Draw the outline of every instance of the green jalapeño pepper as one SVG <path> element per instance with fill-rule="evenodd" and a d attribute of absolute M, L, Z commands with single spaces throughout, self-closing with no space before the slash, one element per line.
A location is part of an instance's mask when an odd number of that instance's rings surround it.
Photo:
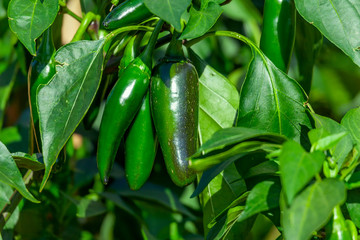
<path fill-rule="evenodd" d="M 293 0 L 265 0 L 263 19 L 263 29 L 260 42 L 260 48 L 273 63 L 280 69 L 285 72 L 288 71 L 290 59 L 292 52 L 294 44 L 295 36 L 295 29 L 296 13 L 294 4 Z"/>
<path fill-rule="evenodd" d="M 325 229 L 327 230 L 327 238 L 325 239 L 332 240 L 352 240 L 352 234 L 351 229 L 348 228 L 348 225 L 342 213 L 341 209 L 339 205 L 338 205 L 334 208 L 333 212 L 333 216 L 332 221 L 329 222 L 330 226 L 330 230 L 329 228 Z"/>
<path fill-rule="evenodd" d="M 55 67 L 55 61 L 54 59 L 55 49 L 53 41 L 51 28 L 49 28 L 44 32 L 42 40 L 38 49 L 36 55 L 33 59 L 30 66 L 29 76 L 30 82 L 30 101 L 32 120 L 34 125 L 35 135 L 35 139 L 38 145 L 39 151 L 41 151 L 40 135 L 39 128 L 39 121 L 38 108 L 36 102 L 37 93 L 37 89 L 40 84 L 47 84 L 51 79 L 56 72 Z"/>
<path fill-rule="evenodd" d="M 152 55 L 158 35 L 162 27 L 163 21 L 159 20 L 152 35 L 151 36 L 149 42 L 144 51 L 127 66 L 119 75 L 119 79 L 111 91 L 108 97 L 101 122 L 99 133 L 98 149 L 97 156 L 97 162 L 100 175 L 103 183 L 107 184 L 112 166 L 121 140 L 126 130 L 132 122 L 142 103 L 143 98 L 148 90 L 151 75 Z"/>
<path fill-rule="evenodd" d="M 198 138 L 197 133 L 198 125 L 199 91 L 198 75 L 195 68 L 190 62 L 186 60 L 183 54 L 182 45 L 181 41 L 177 41 L 174 34 L 173 38 L 168 48 L 164 60 L 154 68 L 150 88 L 151 106 L 152 114 L 156 131 L 169 175 L 174 183 L 179 186 L 184 186 L 192 182 L 195 178 L 195 173 L 189 168 L 187 158 L 196 152 Z"/>
<path fill-rule="evenodd" d="M 150 108 L 150 103 L 149 90 L 143 100 L 142 105 L 127 133 L 125 140 L 125 174 L 129 185 L 132 190 L 138 190 L 147 180 L 151 173 L 156 155 L 157 144 L 157 140 L 154 127 L 153 126 Z"/>
<path fill-rule="evenodd" d="M 128 0 L 119 5 L 108 14 L 104 20 L 103 24 L 105 28 L 110 30 L 130 25 L 138 24 L 153 16 L 153 15 L 144 4 L 144 0 Z"/>

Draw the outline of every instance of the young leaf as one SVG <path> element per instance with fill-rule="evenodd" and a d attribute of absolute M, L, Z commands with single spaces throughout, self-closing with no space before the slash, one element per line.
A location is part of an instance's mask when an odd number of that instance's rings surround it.
<path fill-rule="evenodd" d="M 201 59 L 195 52 L 190 49 L 188 49 L 189 56 L 197 71 L 199 76 L 199 102 L 200 106 L 199 111 L 199 134 L 201 142 L 203 143 L 209 139 L 215 131 L 226 128 L 233 126 L 234 121 L 239 103 L 239 95 L 236 89 L 227 78 L 226 78 Z"/>
<path fill-rule="evenodd" d="M 347 112 L 346 114 L 341 121 L 341 125 L 343 126 L 349 131 L 354 143 L 360 145 L 360 107 L 358 107 Z"/>
<path fill-rule="evenodd" d="M 296 194 L 320 171 L 324 160 L 325 160 L 325 156 L 322 152 L 318 151 L 311 153 L 307 153 L 301 146 L 301 145 L 293 141 L 289 141 L 284 144 L 279 158 L 280 163 L 281 179 L 287 201 L 290 205 L 293 200 Z"/>
<path fill-rule="evenodd" d="M 279 206 L 279 199 L 281 188 L 280 183 L 275 179 L 273 180 L 266 180 L 259 183 L 252 189 L 247 199 L 245 208 L 244 210 L 237 220 L 238 223 L 256 214 L 261 212 L 266 211 Z"/>
<path fill-rule="evenodd" d="M 316 2 L 304 0 L 295 0 L 296 7 L 299 12 L 304 18 L 305 20 L 309 22 L 317 28 L 318 28 L 321 33 L 338 47 L 346 54 L 360 67 L 360 57 L 359 50 L 360 45 L 359 41 L 360 37 L 360 31 L 358 31 L 358 27 L 360 24 L 360 6 L 358 1 L 345 1 L 341 0 L 325 1 L 318 1 Z"/>
<path fill-rule="evenodd" d="M 294 199 L 292 204 L 289 209 L 281 209 L 284 211 L 283 215 L 282 224 L 284 231 L 284 239 L 301 240 L 309 239 L 312 233 L 322 227 L 329 219 L 335 206 L 344 202 L 346 198 L 346 191 L 344 183 L 336 179 L 326 179 L 320 182 L 316 182 L 312 185 L 308 187 Z"/>
<path fill-rule="evenodd" d="M 334 147 L 330 149 L 330 152 L 335 160 L 337 161 L 339 168 L 341 167 L 350 151 L 352 150 L 353 146 L 352 142 L 351 135 L 347 134 L 349 135 L 344 136 Z M 315 114 L 313 114 L 315 121 L 316 128 L 323 128 L 324 130 L 330 134 L 339 134 L 337 133 L 347 132 L 347 128 L 343 126 L 344 124 L 341 125 L 335 121 L 329 118 L 325 117 Z"/>
<path fill-rule="evenodd" d="M 312 149 L 314 151 L 324 151 L 331 148 L 335 147 L 337 143 L 341 141 L 347 134 L 348 136 L 348 132 L 342 132 L 340 133 L 329 135 L 320 139 L 314 143 L 313 142 Z"/>
<path fill-rule="evenodd" d="M 190 10 L 190 18 L 183 32 L 180 37 L 180 39 L 190 39 L 195 38 L 201 36 L 211 29 L 211 28 L 216 22 L 218 18 L 219 18 L 223 11 L 221 7 L 216 3 L 214 2 L 210 2 L 205 9 L 201 9 L 198 11 L 193 6 Z"/>
<path fill-rule="evenodd" d="M 9 25 L 11 29 L 32 55 L 36 55 L 36 47 L 35 40 L 52 24 L 56 17 L 58 12 L 59 8 L 58 0 L 11 0 L 8 7 L 8 11 Z"/>
<path fill-rule="evenodd" d="M 254 58 L 250 64 L 246 78 L 241 90 L 239 112 L 237 126 L 260 129 L 270 132 L 279 133 L 308 147 L 310 146 L 306 133 L 313 128 L 312 119 L 307 108 L 304 106 L 308 98 L 298 83 L 294 80 L 290 78 L 276 67 L 260 50 L 252 46 Z"/>
<path fill-rule="evenodd" d="M 24 197 L 33 202 L 38 203 L 40 202 L 36 199 L 34 197 L 27 189 L 24 182 L 23 181 L 22 176 L 19 170 L 16 165 L 16 164 L 7 148 L 6 147 L 1 141 L 0 144 L 0 181 L 12 187 L 13 187 L 19 191 Z"/>
<path fill-rule="evenodd" d="M 191 0 L 159 0 L 155 1 L 151 0 L 144 0 L 144 2 L 146 6 L 151 12 L 159 17 L 165 21 L 173 25 L 175 29 L 179 32 L 181 32 L 181 24 L 180 22 L 182 14 L 184 13 L 191 2 Z"/>
<path fill-rule="evenodd" d="M 78 41 L 64 46 L 56 52 L 55 59 L 60 65 L 56 66 L 56 73 L 48 85 L 40 85 L 38 89 L 37 102 L 39 109 L 39 113 L 41 136 L 43 147 L 43 153 L 45 168 L 45 172 L 41 186 L 41 190 L 43 189 L 58 155 L 61 150 L 84 116 L 93 100 L 99 85 L 101 79 L 103 58 L 102 49 L 105 41 L 102 39 L 97 41 Z"/>

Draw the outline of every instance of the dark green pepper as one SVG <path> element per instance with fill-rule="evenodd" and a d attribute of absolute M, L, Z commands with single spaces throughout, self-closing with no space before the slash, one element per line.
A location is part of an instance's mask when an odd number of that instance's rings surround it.
<path fill-rule="evenodd" d="M 160 19 L 153 33 L 150 38 L 149 42 L 144 51 L 127 66 L 124 71 L 120 72 L 119 79 L 111 91 L 107 100 L 104 111 L 100 127 L 97 158 L 98 167 L 101 179 L 106 184 L 108 181 L 110 172 L 121 140 L 127 128 L 128 128 L 135 116 L 141 106 L 143 98 L 148 90 L 151 75 L 152 57 L 152 53 L 159 33 L 162 27 L 163 21 Z"/>
<path fill-rule="evenodd" d="M 177 41 L 175 35 L 168 48 L 164 60 L 153 69 L 153 75 L 151 81 L 150 93 L 152 114 L 156 131 L 164 158 L 168 173 L 175 184 L 179 186 L 184 186 L 192 182 L 195 178 L 195 172 L 188 168 L 188 157 L 195 153 L 197 146 L 198 137 L 197 133 L 198 125 L 199 91 L 198 75 L 195 68 L 190 62 L 186 60 L 183 54 L 182 45 L 181 41 Z"/>
<path fill-rule="evenodd" d="M 294 44 L 295 36 L 295 31 L 296 13 L 294 4 L 293 0 L 265 0 L 264 8 L 263 21 L 263 28 L 260 43 L 260 48 L 265 54 L 274 64 L 276 66 L 283 71 L 287 73 Z"/>
<path fill-rule="evenodd" d="M 37 89 L 40 84 L 45 84 L 49 83 L 49 82 L 56 72 L 55 67 L 55 62 L 54 55 L 56 50 L 55 49 L 53 41 L 51 28 L 49 28 L 44 32 L 42 40 L 38 49 L 36 55 L 33 59 L 30 65 L 29 75 L 30 83 L 30 101 L 32 120 L 34 125 L 35 135 L 35 139 L 38 145 L 39 151 L 41 151 L 41 147 L 39 127 L 39 119 L 37 103 L 36 104 Z"/>
<path fill-rule="evenodd" d="M 142 105 L 133 122 L 129 129 L 125 138 L 125 172 L 127 180 L 129 185 L 132 190 L 138 190 L 146 181 L 150 175 L 152 170 L 156 154 L 157 144 L 157 140 L 155 130 L 153 126 L 150 108 L 150 103 L 149 90 L 143 100 Z"/>
<path fill-rule="evenodd" d="M 138 24 L 148 19 L 153 15 L 148 9 L 145 5 L 143 0 L 127 0 L 119 5 L 109 13 L 103 21 L 103 25 L 105 28 L 110 30 L 123 27 L 130 25 Z"/>

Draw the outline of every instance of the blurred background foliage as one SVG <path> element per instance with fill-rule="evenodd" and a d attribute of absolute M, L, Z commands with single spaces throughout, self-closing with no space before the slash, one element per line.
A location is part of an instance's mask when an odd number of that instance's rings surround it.
<path fill-rule="evenodd" d="M 151 177 L 147 184 L 138 191 L 131 191 L 126 183 L 123 163 L 120 149 L 112 175 L 112 182 L 107 186 L 103 186 L 98 176 L 95 156 L 99 121 L 97 121 L 91 130 L 85 130 L 81 124 L 67 145 L 65 163 L 57 163 L 57 168 L 43 192 L 38 192 L 41 176 L 35 176 L 35 180 L 30 190 L 42 203 L 36 204 L 23 200 L 7 223 L 1 239 L 110 239 L 203 239 L 202 214 L 198 200 L 190 197 L 194 189 L 194 184 L 182 189 L 175 186 L 168 176 L 159 151 Z M 29 152 L 29 127 L 30 117 L 27 93 L 27 70 L 32 58 L 8 27 L 7 12 L 8 0 L 0 0 L 0 139 L 11 152 Z M 359 84 L 360 70 L 355 64 L 328 40 L 324 38 L 323 43 L 315 63 L 312 86 L 309 96 L 309 102 L 317 113 L 339 120 L 350 109 L 360 104 Z M 250 48 L 237 40 L 221 37 L 206 39 L 192 48 L 214 68 L 229 78 L 239 91 L 246 74 L 248 64 L 252 56 Z M 263 0 L 234 0 L 229 4 L 223 7 L 224 11 L 214 28 L 238 32 L 245 35 L 259 45 L 261 33 Z M 275 239 L 278 233 L 266 217 L 259 215 L 249 237 L 237 239 Z M 0 183 L 0 207 L 4 206 L 12 193 L 12 188 Z M 90 0 L 81 0 L 82 11 L 95 11 L 100 1 Z M 292 58 L 289 76 L 299 79 L 298 64 L 295 53 Z M 60 33 L 62 15 L 60 13 L 55 23 L 55 39 L 58 48 L 61 44 Z M 161 51 L 156 54 L 161 56 Z"/>

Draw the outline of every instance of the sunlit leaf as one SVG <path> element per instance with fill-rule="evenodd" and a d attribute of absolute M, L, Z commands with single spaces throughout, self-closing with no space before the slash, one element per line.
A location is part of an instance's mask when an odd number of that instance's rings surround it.
<path fill-rule="evenodd" d="M 56 73 L 48 85 L 40 85 L 38 89 L 37 102 L 39 109 L 40 126 L 41 138 L 43 146 L 43 153 L 45 168 L 45 174 L 41 185 L 41 189 L 43 188 L 59 153 L 84 116 L 94 98 L 100 82 L 102 71 L 103 55 L 102 49 L 105 41 L 103 39 L 96 41 L 78 41 L 64 46 L 57 51 L 54 59 L 60 64 L 56 66 Z"/>
<path fill-rule="evenodd" d="M 9 25 L 11 29 L 32 55 L 36 55 L 36 47 L 35 40 L 52 24 L 56 17 L 59 9 L 59 5 L 58 0 L 11 0 L 9 4 L 8 11 Z"/>

